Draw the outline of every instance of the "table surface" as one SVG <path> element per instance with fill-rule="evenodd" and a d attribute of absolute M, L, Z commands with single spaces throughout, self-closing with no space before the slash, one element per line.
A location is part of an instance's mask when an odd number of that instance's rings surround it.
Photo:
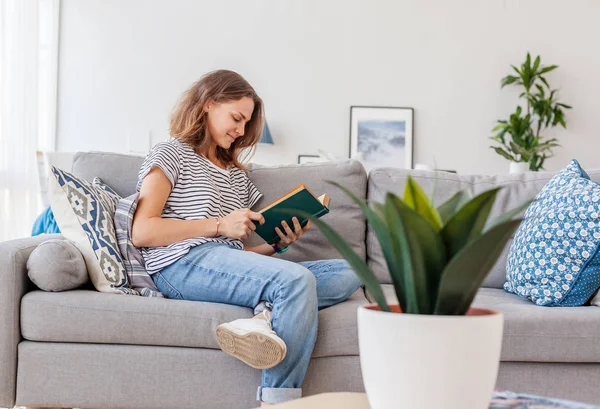
<path fill-rule="evenodd" d="M 535 408 L 562 409 L 600 409 L 600 406 L 572 401 L 562 400 L 534 395 L 510 392 L 511 391 L 494 391 L 490 404 L 490 409 L 531 409 Z M 370 409 L 366 393 L 340 392 L 336 393 L 327 393 L 319 394 L 271 406 L 273 409 Z"/>
<path fill-rule="evenodd" d="M 366 393 L 340 392 L 335 393 L 324 393 L 310 396 L 276 405 L 270 406 L 274 409 L 358 409 L 370 409 L 367 398 Z"/>

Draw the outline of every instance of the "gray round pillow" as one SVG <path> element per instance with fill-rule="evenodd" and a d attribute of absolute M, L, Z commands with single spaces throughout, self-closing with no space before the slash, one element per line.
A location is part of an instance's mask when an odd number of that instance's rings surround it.
<path fill-rule="evenodd" d="M 27 262 L 28 275 L 31 281 L 42 290 L 47 291 L 62 291 L 74 289 L 80 287 L 88 281 L 88 274 L 85 262 L 82 254 L 73 244 L 66 240 L 51 239 L 40 244 L 30 255 Z"/>

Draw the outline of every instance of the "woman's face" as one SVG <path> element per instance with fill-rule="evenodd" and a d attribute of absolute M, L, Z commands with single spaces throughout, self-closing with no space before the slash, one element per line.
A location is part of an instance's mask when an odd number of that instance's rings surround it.
<path fill-rule="evenodd" d="M 248 97 L 244 97 L 238 100 L 222 103 L 209 102 L 206 108 L 208 115 L 208 131 L 213 143 L 225 149 L 229 149 L 232 143 L 238 138 L 244 135 L 245 127 L 252 115 L 254 107 L 254 103 L 252 99 Z"/>

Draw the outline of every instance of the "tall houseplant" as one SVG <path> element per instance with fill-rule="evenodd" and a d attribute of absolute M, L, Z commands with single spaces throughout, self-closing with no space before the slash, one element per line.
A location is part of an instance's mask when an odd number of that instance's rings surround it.
<path fill-rule="evenodd" d="M 557 98 L 557 90 L 551 88 L 544 75 L 556 69 L 557 65 L 544 67 L 538 55 L 532 63 L 530 54 L 527 52 L 526 61 L 519 67 L 511 66 L 517 75 L 508 75 L 502 79 L 501 88 L 510 85 L 516 85 L 525 89 L 518 97 L 525 100 L 525 110 L 519 105 L 508 120 L 499 120 L 492 131 L 496 134 L 490 138 L 501 146 L 491 146 L 497 153 L 513 163 L 527 163 L 527 169 L 534 171 L 542 169 L 546 159 L 553 156 L 553 148 L 560 146 L 556 138 L 548 138 L 544 135 L 547 130 L 559 125 L 566 129 L 566 123 L 563 109 L 572 109 L 569 105 L 559 102 Z"/>
<path fill-rule="evenodd" d="M 402 407 L 437 409 L 445 408 L 486 409 L 496 380 L 502 336 L 503 317 L 500 313 L 470 307 L 478 289 L 520 221 L 511 219 L 527 207 L 528 203 L 493 220 L 488 219 L 499 188 L 486 191 L 471 199 L 463 192 L 459 192 L 439 207 L 435 207 L 417 183 L 409 176 L 403 200 L 391 192 L 386 194 L 385 203 L 367 203 L 339 184 L 330 182 L 340 188 L 358 204 L 377 237 L 387 264 L 399 304 L 390 305 L 375 274 L 340 235 L 324 222 L 305 213 L 349 262 L 376 303 L 359 309 L 358 314 L 361 367 L 366 390 L 372 409 L 395 408 L 399 401 Z"/>

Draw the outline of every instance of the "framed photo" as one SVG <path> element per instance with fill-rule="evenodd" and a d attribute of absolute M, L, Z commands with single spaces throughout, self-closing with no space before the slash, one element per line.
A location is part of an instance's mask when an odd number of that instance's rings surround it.
<path fill-rule="evenodd" d="M 301 154 L 299 155 L 298 156 L 298 164 L 302 164 L 318 162 L 324 162 L 328 160 L 320 155 L 309 155 Z"/>
<path fill-rule="evenodd" d="M 394 167 L 411 169 L 413 165 L 413 120 L 414 116 L 412 108 L 366 106 L 350 106 L 350 145 L 349 154 L 350 158 L 356 158 L 362 162 L 368 172 L 375 167 Z"/>

